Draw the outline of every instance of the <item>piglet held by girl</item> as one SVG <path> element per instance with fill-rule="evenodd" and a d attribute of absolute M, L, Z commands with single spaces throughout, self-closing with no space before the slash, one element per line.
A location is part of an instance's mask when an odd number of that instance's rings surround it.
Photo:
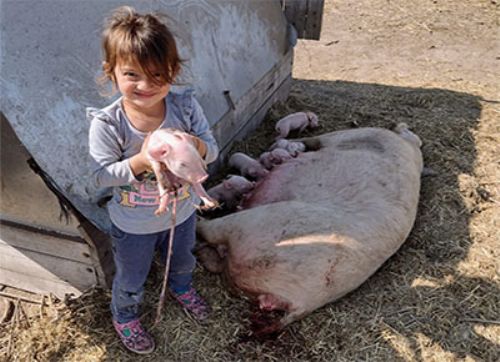
<path fill-rule="evenodd" d="M 158 215 L 166 211 L 169 199 L 169 193 L 174 192 L 184 185 L 189 183 L 193 188 L 194 192 L 201 198 L 204 204 L 202 208 L 212 208 L 218 205 L 217 201 L 210 197 L 206 192 L 202 184 L 208 176 L 206 169 L 206 165 L 194 145 L 190 135 L 177 129 L 167 128 L 156 130 L 151 134 L 147 148 L 148 157 L 151 163 L 157 179 L 161 199 L 159 207 L 155 213 Z"/>

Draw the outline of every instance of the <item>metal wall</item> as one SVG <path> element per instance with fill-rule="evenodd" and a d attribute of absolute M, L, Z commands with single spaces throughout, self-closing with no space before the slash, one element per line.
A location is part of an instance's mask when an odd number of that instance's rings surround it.
<path fill-rule="evenodd" d="M 169 15 L 171 27 L 177 37 L 181 55 L 187 61 L 180 81 L 184 84 L 193 86 L 212 126 L 231 111 L 225 91 L 234 103 L 249 93 L 255 83 L 283 58 L 289 49 L 287 23 L 278 1 L 191 0 L 137 1 L 86 0 L 78 1 L 3 0 L 0 4 L 1 48 L 0 78 L 1 92 L 0 109 L 24 146 L 44 171 L 48 173 L 67 198 L 88 218 L 101 229 L 108 229 L 109 222 L 106 213 L 95 205 L 95 191 L 89 185 L 89 161 L 87 141 L 88 123 L 85 118 L 85 106 L 102 107 L 112 101 L 99 95 L 95 81 L 100 69 L 100 32 L 104 17 L 115 7 L 125 4 L 133 6 L 141 12 L 159 10 Z M 30 206 L 37 212 L 43 212 L 44 208 L 42 201 L 34 199 Z M 224 145 L 224 135 L 218 135 L 220 145 Z M 8 172 L 3 165 L 2 172 Z"/>

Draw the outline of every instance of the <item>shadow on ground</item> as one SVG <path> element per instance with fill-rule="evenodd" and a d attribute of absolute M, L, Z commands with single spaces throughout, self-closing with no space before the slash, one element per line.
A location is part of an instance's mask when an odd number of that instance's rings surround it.
<path fill-rule="evenodd" d="M 481 99 L 473 95 L 441 89 L 408 88 L 382 85 L 345 82 L 294 80 L 290 96 L 285 104 L 275 106 L 260 127 L 244 141 L 235 144 L 232 152 L 241 151 L 257 156 L 273 142 L 275 135 L 273 128 L 277 118 L 296 111 L 311 110 L 318 114 L 322 128 L 305 134 L 312 135 L 354 127 L 389 127 L 404 121 L 423 140 L 424 163 L 436 172 L 436 176 L 423 178 L 419 210 L 413 231 L 401 249 L 383 265 L 381 269 L 359 288 L 347 296 L 318 310 L 288 327 L 276 339 L 260 342 L 246 338 L 249 321 L 249 306 L 246 301 L 228 294 L 219 276 L 209 274 L 200 267 L 196 270 L 195 281 L 214 308 L 214 314 L 207 324 L 199 325 L 191 321 L 170 300 L 160 326 L 153 331 L 158 347 L 154 354 L 143 359 L 222 360 L 367 360 L 371 361 L 449 359 L 470 357 L 489 361 L 498 360 L 498 345 L 481 330 L 498 317 L 500 290 L 493 280 L 495 272 L 491 255 L 469 254 L 473 243 L 482 243 L 486 251 L 493 247 L 493 241 L 486 238 L 472 239 L 470 228 L 471 219 L 487 211 L 490 205 L 475 183 L 464 183 L 460 180 L 474 177 L 476 147 L 472 131 L 477 127 L 481 114 Z M 58 336 L 58 348 L 52 350 L 49 360 L 73 357 L 77 346 L 82 345 L 82 357 L 91 345 L 100 346 L 103 359 L 138 360 L 116 342 L 108 311 L 109 294 L 97 291 L 74 303 L 67 332 Z M 161 269 L 156 268 L 148 283 L 145 324 L 151 326 L 161 283 Z M 231 170 L 224 168 L 211 180 L 213 184 Z M 40 346 L 28 338 L 23 342 Z M 85 343 L 79 343 L 78 338 L 85 338 Z"/>

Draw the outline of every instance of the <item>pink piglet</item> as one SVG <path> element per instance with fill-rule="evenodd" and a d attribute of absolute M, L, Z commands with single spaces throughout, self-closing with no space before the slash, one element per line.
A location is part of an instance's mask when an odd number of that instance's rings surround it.
<path fill-rule="evenodd" d="M 173 128 L 167 128 L 154 131 L 150 137 L 147 149 L 147 154 L 157 178 L 158 186 L 160 194 L 160 207 L 154 212 L 158 215 L 166 211 L 169 199 L 169 193 L 177 191 L 182 186 L 186 184 L 191 185 L 194 191 L 202 200 L 204 204 L 203 208 L 212 208 L 218 206 L 217 202 L 208 195 L 202 185 L 208 176 L 205 163 L 194 146 L 189 134 Z"/>
<path fill-rule="evenodd" d="M 228 165 L 233 168 L 238 169 L 241 175 L 249 178 L 253 180 L 257 180 L 261 179 L 267 175 L 269 171 L 258 161 L 243 153 L 239 152 L 235 153 L 229 158 Z"/>
<path fill-rule="evenodd" d="M 312 112 L 298 112 L 289 115 L 279 120 L 276 124 L 275 128 L 279 135 L 277 138 L 286 138 L 291 130 L 295 130 L 304 131 L 306 127 L 315 128 L 319 126 L 319 122 L 318 118 L 316 114 Z"/>

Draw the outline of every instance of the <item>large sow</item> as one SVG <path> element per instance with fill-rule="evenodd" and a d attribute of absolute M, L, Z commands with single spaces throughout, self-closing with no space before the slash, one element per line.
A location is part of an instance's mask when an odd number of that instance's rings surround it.
<path fill-rule="evenodd" d="M 419 196 L 421 172 L 423 165 L 419 138 L 407 129 L 406 125 L 400 123 L 394 131 L 377 128 L 363 128 L 334 132 L 302 140 L 312 151 L 301 153 L 297 157 L 277 166 L 258 184 L 243 206 L 244 210 L 216 219 L 199 221 L 198 236 L 209 243 L 227 246 L 226 272 L 235 286 L 257 300 L 262 310 L 284 310 L 287 314 L 266 327 L 265 332 L 275 331 L 355 289 L 379 268 L 403 244 L 414 224 Z"/>

